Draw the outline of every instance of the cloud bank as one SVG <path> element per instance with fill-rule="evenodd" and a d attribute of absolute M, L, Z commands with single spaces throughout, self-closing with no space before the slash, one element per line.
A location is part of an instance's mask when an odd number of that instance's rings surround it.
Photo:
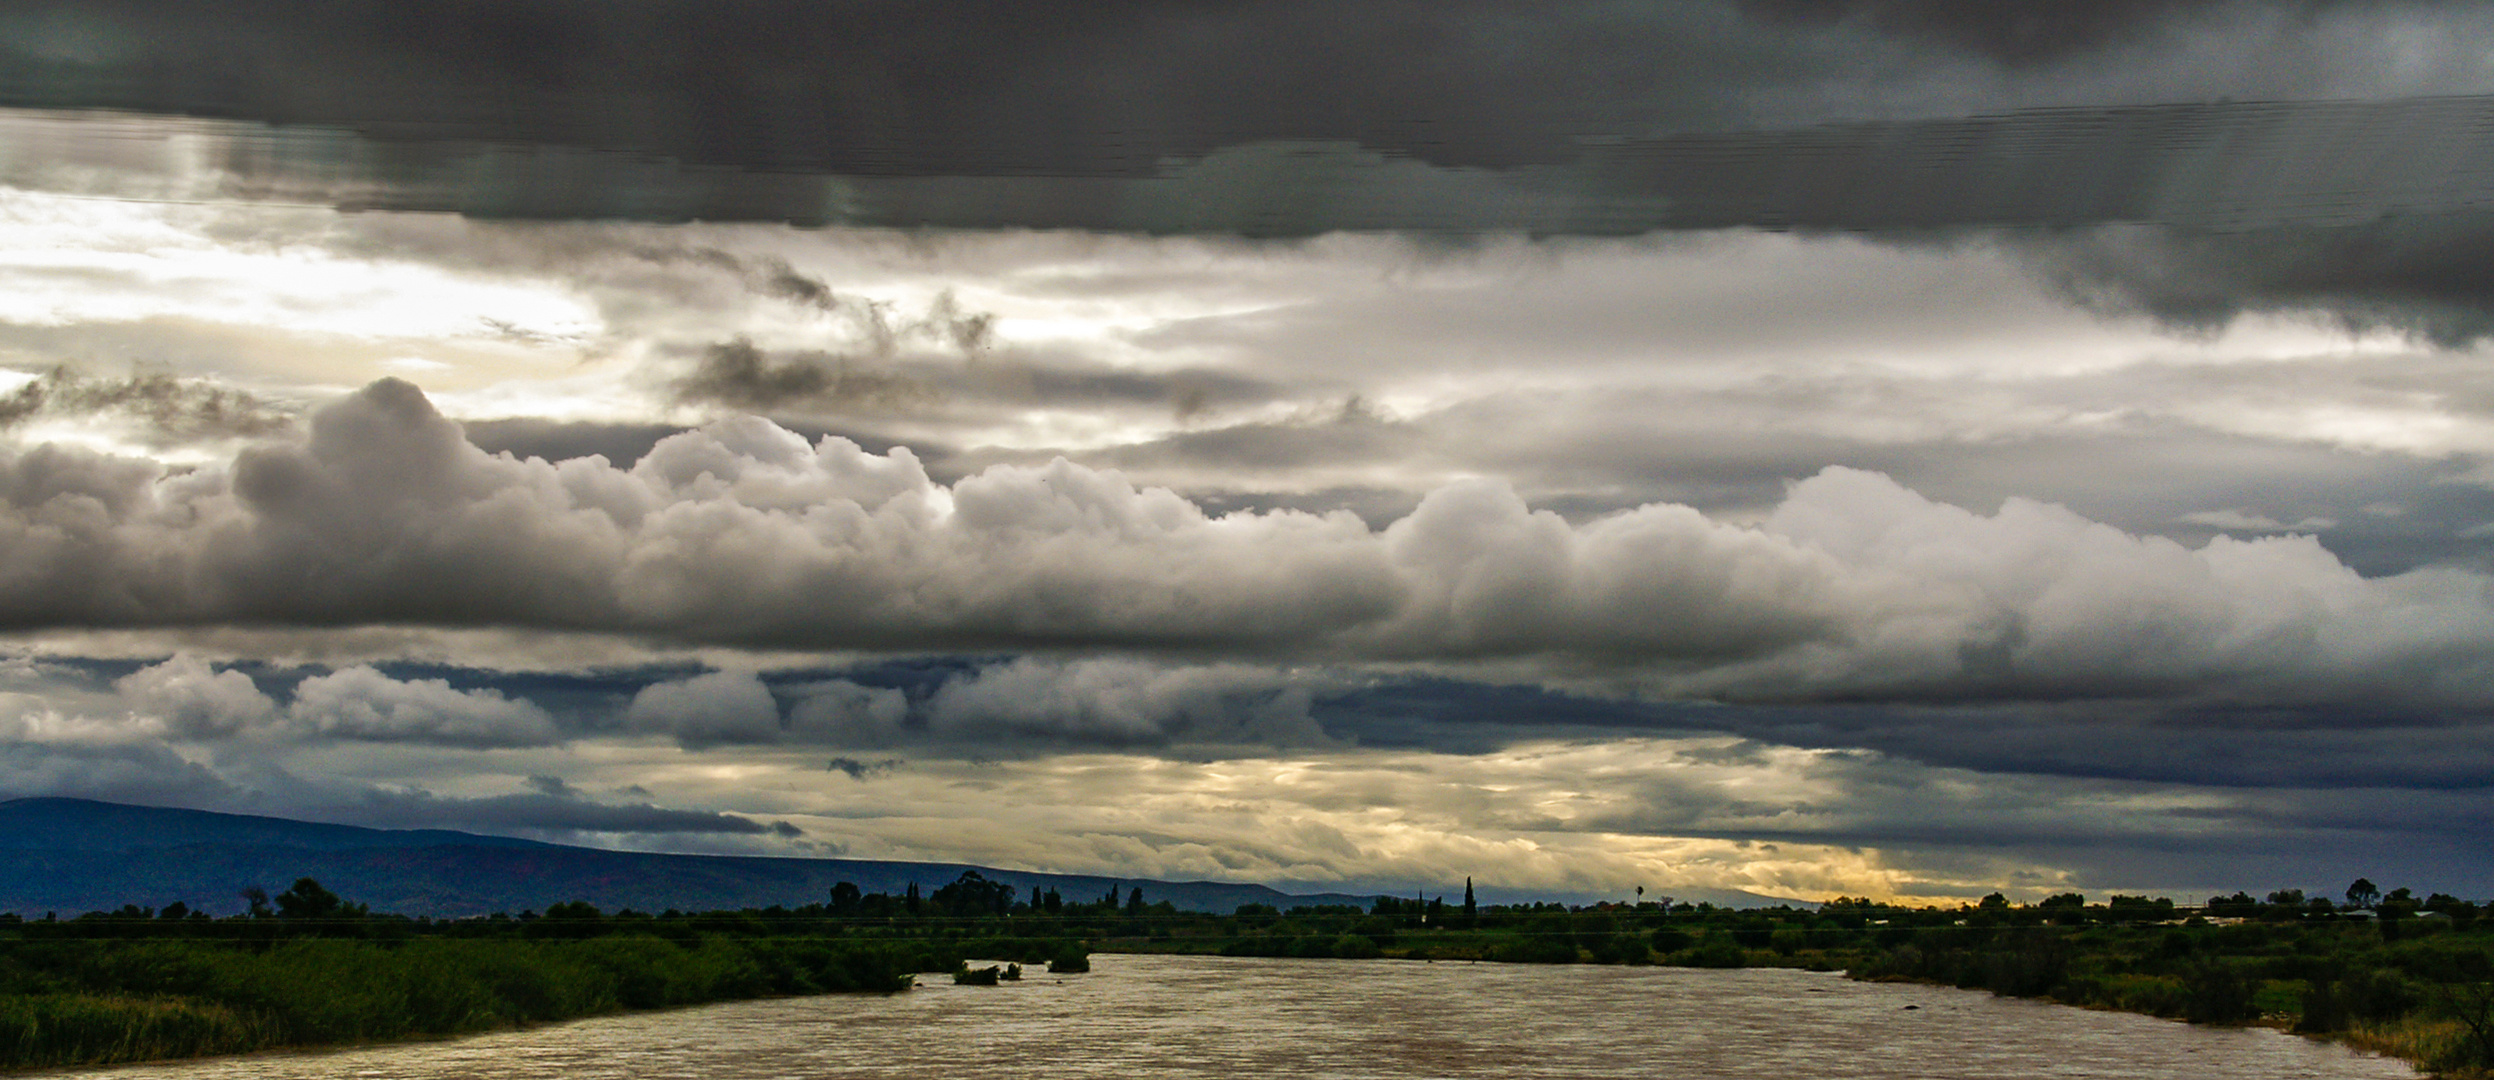
<path fill-rule="evenodd" d="M 2119 531 L 2053 506 L 2013 498 L 1988 515 L 1932 501 L 1874 473 L 1834 468 L 1797 482 L 1758 525 L 1719 522 L 1683 505 L 1654 504 L 1573 524 L 1486 480 L 1429 491 L 1405 517 L 1375 530 L 1347 512 L 1208 512 L 1175 494 L 1071 463 L 992 467 L 945 487 L 902 448 L 877 456 L 830 436 L 814 444 L 758 418 L 736 418 L 665 439 L 628 470 L 594 457 L 555 462 L 483 454 L 412 385 L 385 379 L 314 414 L 303 442 L 258 444 L 217 467 L 170 473 L 148 462 L 47 445 L 0 458 L 0 623 L 16 628 L 410 624 L 615 632 L 682 641 L 809 649 L 1129 648 L 1175 655 L 1206 651 L 1335 662 L 1520 663 L 1549 676 L 1611 679 L 1648 693 L 1741 700 L 2199 698 L 2254 704 L 2389 701 L 2431 709 L 2485 704 L 2494 582 L 2471 571 L 2429 568 L 2380 579 L 2358 576 L 2308 536 L 2218 537 L 2197 548 Z M 396 707 L 370 713 L 304 713 L 304 721 L 350 732 L 461 731 L 475 708 L 411 691 Z M 721 698 L 696 708 L 690 700 L 649 703 L 649 716 L 699 713 L 723 740 L 758 731 Z M 186 714 L 214 724 L 221 707 L 206 687 Z"/>

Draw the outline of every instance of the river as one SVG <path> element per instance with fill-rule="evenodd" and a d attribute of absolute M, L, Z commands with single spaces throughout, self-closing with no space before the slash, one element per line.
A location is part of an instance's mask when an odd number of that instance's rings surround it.
<path fill-rule="evenodd" d="M 994 987 L 955 987 L 943 976 L 921 976 L 921 989 L 888 997 L 834 996 L 737 1003 L 597 1019 L 447 1041 L 44 1074 L 146 1080 L 604 1080 L 805 1080 L 854 1077 L 1407 1078 L 1671 1077 L 1680 1080 L 1835 1078 L 2284 1080 L 2416 1077 L 2406 1064 L 2260 1029 L 2218 1029 L 1923 986 L 1853 983 L 1835 975 L 1789 971 L 1098 955 L 1088 975 L 1044 975 Z"/>

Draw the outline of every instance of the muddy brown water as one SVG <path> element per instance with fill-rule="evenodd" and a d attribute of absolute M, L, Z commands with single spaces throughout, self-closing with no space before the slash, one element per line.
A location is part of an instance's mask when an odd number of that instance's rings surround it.
<path fill-rule="evenodd" d="M 943 976 L 922 976 L 920 989 L 888 996 L 833 996 L 735 1003 L 582 1021 L 447 1041 L 41 1074 L 157 1080 L 487 1080 L 558 1077 L 585 1080 L 798 1080 L 903 1076 L 1025 1078 L 1455 1078 L 1662 1077 L 1710 1080 L 1822 1078 L 2274 1080 L 2417 1077 L 2405 1063 L 2261 1029 L 2219 1029 L 1924 986 L 1862 983 L 1809 972 L 1110 955 L 1099 954 L 1090 974 L 1032 977 L 994 987 L 955 987 Z"/>

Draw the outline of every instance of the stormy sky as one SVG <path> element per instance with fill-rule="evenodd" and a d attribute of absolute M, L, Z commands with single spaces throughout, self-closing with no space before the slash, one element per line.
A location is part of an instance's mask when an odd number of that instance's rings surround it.
<path fill-rule="evenodd" d="M 1787 897 L 2338 891 L 2353 877 L 2470 897 L 2494 890 L 2494 198 L 2494 15 L 2473 4 L 2392 2 L 1999 4 L 1943 0 L 1458 3 L 551 0 L 184 3 L 0 3 L 0 789 L 664 850 L 962 861 L 1031 870 L 1364 889 Z"/>

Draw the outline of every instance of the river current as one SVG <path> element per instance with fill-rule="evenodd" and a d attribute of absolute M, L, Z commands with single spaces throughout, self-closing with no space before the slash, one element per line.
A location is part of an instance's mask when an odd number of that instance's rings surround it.
<path fill-rule="evenodd" d="M 1790 1080 L 1811 1078 L 2292 1080 L 2296 1078 L 2415 1078 L 2406 1064 L 2260 1029 L 2218 1029 L 1914 985 L 1858 983 L 1811 972 L 1149 956 L 1097 954 L 1090 974 L 1044 975 L 993 987 L 954 987 L 945 976 L 922 976 L 920 989 L 889 996 L 833 996 L 737 1003 L 597 1019 L 448 1041 L 45 1074 L 159 1080 L 535 1080 L 800 1080 L 904 1076 L 1050 1078 L 1448 1078 L 1667 1077 L 1679 1080 Z"/>

